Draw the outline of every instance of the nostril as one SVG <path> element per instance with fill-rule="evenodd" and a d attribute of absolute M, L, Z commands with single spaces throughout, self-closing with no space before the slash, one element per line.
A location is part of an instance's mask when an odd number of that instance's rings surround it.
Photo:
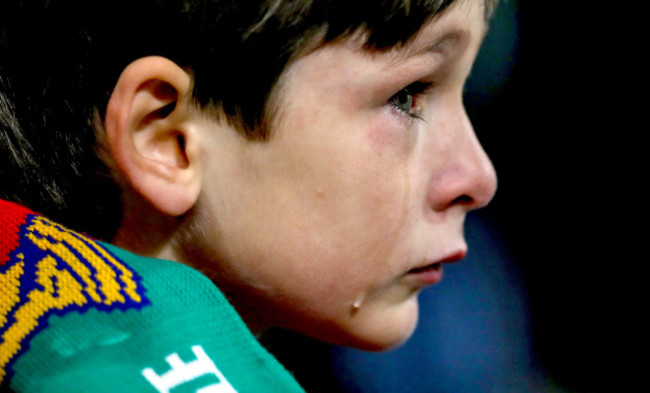
<path fill-rule="evenodd" d="M 474 199 L 468 195 L 466 195 L 464 194 L 454 199 L 451 203 L 451 205 L 458 204 L 464 204 L 462 205 L 470 204 L 474 203 Z"/>

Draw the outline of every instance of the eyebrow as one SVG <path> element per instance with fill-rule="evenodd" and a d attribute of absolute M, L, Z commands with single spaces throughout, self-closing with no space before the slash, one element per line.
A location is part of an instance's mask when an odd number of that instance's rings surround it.
<path fill-rule="evenodd" d="M 447 53 L 452 49 L 457 46 L 466 44 L 469 40 L 469 33 L 465 30 L 457 29 L 453 29 L 443 34 L 431 45 L 422 50 L 418 53 Z"/>
<path fill-rule="evenodd" d="M 431 45 L 419 45 L 416 40 L 403 54 L 399 55 L 397 62 L 402 62 L 411 58 L 427 54 L 447 54 L 456 48 L 466 46 L 469 42 L 470 34 L 467 30 L 459 28 L 452 28 L 439 35 Z"/>

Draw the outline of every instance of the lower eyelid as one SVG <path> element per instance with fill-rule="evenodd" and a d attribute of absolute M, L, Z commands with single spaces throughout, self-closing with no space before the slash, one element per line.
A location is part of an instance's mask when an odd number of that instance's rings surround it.
<path fill-rule="evenodd" d="M 403 126 L 410 127 L 414 122 L 414 120 L 423 120 L 420 109 L 411 113 L 407 113 L 401 110 L 394 105 L 388 101 L 386 114 L 396 121 L 397 121 Z"/>

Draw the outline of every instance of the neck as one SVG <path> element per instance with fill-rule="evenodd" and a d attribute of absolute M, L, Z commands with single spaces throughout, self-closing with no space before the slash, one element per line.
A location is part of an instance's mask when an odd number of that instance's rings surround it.
<path fill-rule="evenodd" d="M 135 254 L 148 257 L 174 260 L 172 250 L 172 246 L 174 237 L 179 228 L 181 219 L 164 215 L 146 204 L 124 204 L 121 224 L 115 235 L 111 240 L 111 243 Z"/>

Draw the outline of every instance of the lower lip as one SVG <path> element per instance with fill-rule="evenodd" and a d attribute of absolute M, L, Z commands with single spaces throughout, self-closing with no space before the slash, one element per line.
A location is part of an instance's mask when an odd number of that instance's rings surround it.
<path fill-rule="evenodd" d="M 428 267 L 420 269 L 409 271 L 406 277 L 411 281 L 419 285 L 432 285 L 437 283 L 441 281 L 443 276 L 443 271 L 441 263 L 437 263 Z"/>

